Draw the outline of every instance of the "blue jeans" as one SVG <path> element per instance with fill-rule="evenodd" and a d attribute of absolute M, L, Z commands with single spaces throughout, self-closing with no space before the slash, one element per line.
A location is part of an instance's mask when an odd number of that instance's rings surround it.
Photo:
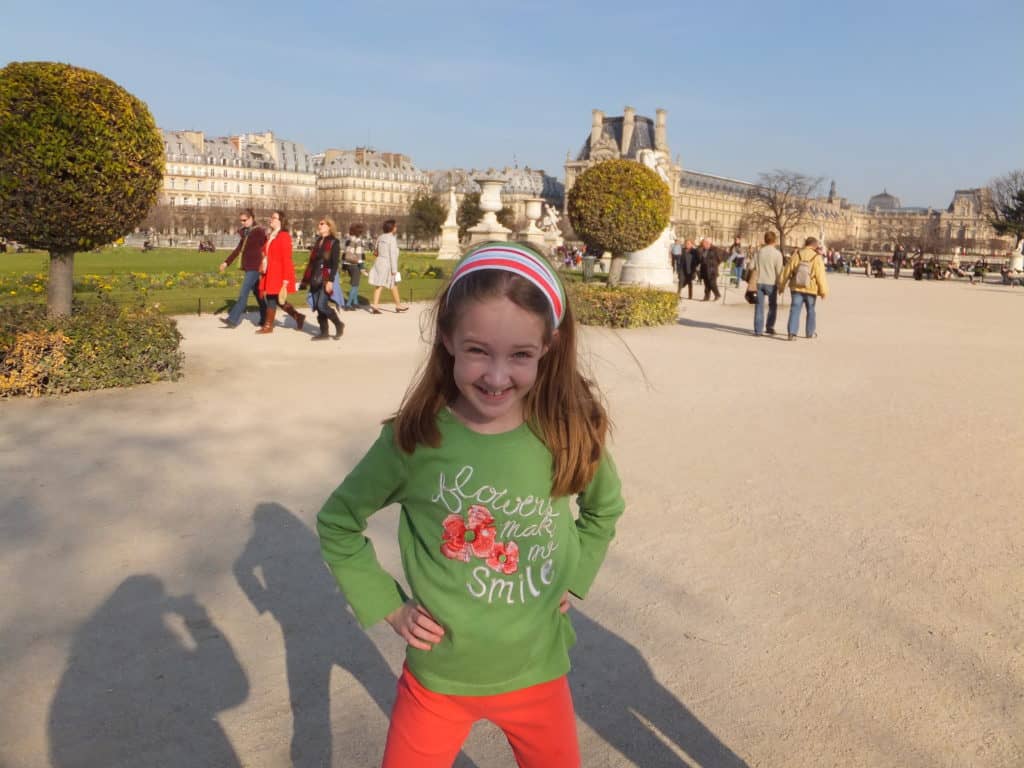
<path fill-rule="evenodd" d="M 796 291 L 791 291 L 792 301 L 788 324 L 788 333 L 794 336 L 798 334 L 801 309 L 802 305 L 807 307 L 806 331 L 806 336 L 809 338 L 814 336 L 816 328 L 815 305 L 817 296 Z"/>
<path fill-rule="evenodd" d="M 777 314 L 777 308 L 778 290 L 776 285 L 758 283 L 757 298 L 754 316 L 754 333 L 760 335 L 766 328 L 770 331 L 774 331 Z M 765 326 L 764 307 L 766 299 L 768 303 L 767 327 Z"/>
<path fill-rule="evenodd" d="M 259 274 L 258 270 L 245 270 L 238 300 L 229 312 L 228 319 L 229 324 L 233 326 L 239 324 L 246 309 L 248 296 L 250 292 L 256 297 L 260 310 L 261 324 L 264 319 L 266 304 L 258 292 Z"/>
<path fill-rule="evenodd" d="M 349 291 L 347 305 L 354 308 L 357 308 L 359 303 L 358 300 L 359 285 L 353 285 Z"/>

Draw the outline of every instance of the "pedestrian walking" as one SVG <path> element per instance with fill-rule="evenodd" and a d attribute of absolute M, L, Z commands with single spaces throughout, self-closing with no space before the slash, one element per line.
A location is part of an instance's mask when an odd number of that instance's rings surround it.
<path fill-rule="evenodd" d="M 272 333 L 278 305 L 295 321 L 297 330 L 301 331 L 306 317 L 300 313 L 287 301 L 289 292 L 296 285 L 293 258 L 293 247 L 286 215 L 281 211 L 275 210 L 271 214 L 261 271 L 259 291 L 265 302 L 266 306 L 264 322 L 255 333 L 262 334 Z"/>
<path fill-rule="evenodd" d="M 826 299 L 828 291 L 828 285 L 817 239 L 809 236 L 805 241 L 804 247 L 797 251 L 784 268 L 779 280 L 779 289 L 784 290 L 788 283 L 791 293 L 791 305 L 788 324 L 788 340 L 795 340 L 798 334 L 801 311 L 804 306 L 807 310 L 805 333 L 807 338 L 816 338 L 816 298 Z"/>
<path fill-rule="evenodd" d="M 258 325 L 262 327 L 265 322 L 266 304 L 259 291 L 260 268 L 263 257 L 263 250 L 266 240 L 266 234 L 263 228 L 255 225 L 255 216 L 252 208 L 247 208 L 239 213 L 239 242 L 231 253 L 219 266 L 219 270 L 222 274 L 233 262 L 241 254 L 240 264 L 244 274 L 238 298 L 226 318 L 221 318 L 221 322 L 230 328 L 237 327 L 245 312 L 249 294 L 255 295 L 259 309 L 259 320 Z"/>
<path fill-rule="evenodd" d="M 764 244 L 753 257 L 750 268 L 756 283 L 756 300 L 754 314 L 754 336 L 760 336 L 764 333 L 775 336 L 775 327 L 779 289 L 777 285 L 784 269 L 782 253 L 775 245 L 777 238 L 774 231 L 766 231 L 764 237 Z M 765 306 L 767 302 L 767 321 L 765 315 Z"/>
<path fill-rule="evenodd" d="M 378 238 L 375 250 L 376 257 L 369 274 L 369 282 L 374 288 L 370 309 L 373 314 L 381 314 L 379 303 L 382 288 L 386 287 L 390 289 L 395 306 L 395 311 L 399 313 L 407 311 L 409 307 L 402 303 L 397 286 L 399 278 L 399 248 L 397 240 L 397 229 L 395 220 L 391 219 L 384 222 L 382 235 Z"/>

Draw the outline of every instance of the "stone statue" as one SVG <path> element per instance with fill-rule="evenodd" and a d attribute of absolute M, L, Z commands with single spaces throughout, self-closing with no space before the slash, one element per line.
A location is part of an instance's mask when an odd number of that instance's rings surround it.
<path fill-rule="evenodd" d="M 548 232 L 548 231 L 557 232 L 559 231 L 559 226 L 560 217 L 556 210 L 549 204 L 544 203 L 545 215 L 541 227 L 542 230 Z"/>
<path fill-rule="evenodd" d="M 656 172 L 663 181 L 667 184 L 669 183 L 668 175 L 664 167 L 664 163 L 655 151 L 648 149 L 641 149 L 637 155 L 637 160 L 647 167 Z"/>

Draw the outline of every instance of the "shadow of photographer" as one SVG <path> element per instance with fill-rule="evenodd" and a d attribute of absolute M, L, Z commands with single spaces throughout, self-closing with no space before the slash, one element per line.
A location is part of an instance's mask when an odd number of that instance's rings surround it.
<path fill-rule="evenodd" d="M 230 644 L 193 595 L 168 596 L 162 582 L 153 575 L 135 575 L 122 582 L 105 602 L 75 633 L 67 664 L 51 704 L 48 725 L 51 763 L 57 768 L 133 765 L 215 765 L 229 768 L 242 765 L 217 719 L 218 713 L 242 704 L 250 694 L 247 678 Z"/>

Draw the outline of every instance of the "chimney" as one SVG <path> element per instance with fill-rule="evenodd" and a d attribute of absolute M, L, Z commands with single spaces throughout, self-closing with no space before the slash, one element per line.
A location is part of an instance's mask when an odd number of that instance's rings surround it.
<path fill-rule="evenodd" d="M 623 114 L 624 115 L 623 124 L 621 155 L 627 158 L 633 135 L 635 124 L 635 109 L 629 106 L 625 106 Z"/>
<path fill-rule="evenodd" d="M 590 140 L 590 148 L 593 149 L 596 145 L 602 134 L 603 130 L 604 113 L 600 110 L 594 109 L 592 112 L 592 126 Z"/>
<path fill-rule="evenodd" d="M 665 109 L 660 108 L 656 110 L 655 135 L 655 148 L 668 153 L 666 119 L 667 114 Z"/>

